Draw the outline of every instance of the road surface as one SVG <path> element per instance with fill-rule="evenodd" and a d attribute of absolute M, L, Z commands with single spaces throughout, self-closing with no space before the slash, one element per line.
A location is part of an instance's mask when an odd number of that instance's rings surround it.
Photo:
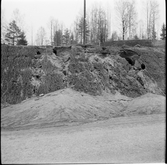
<path fill-rule="evenodd" d="M 165 162 L 165 114 L 155 114 L 153 115 L 134 116 L 128 117 L 122 117 L 80 125 L 49 128 L 12 131 L 1 131 L 1 153 L 2 163 L 48 163 L 52 162 L 83 163 L 142 163 Z"/>

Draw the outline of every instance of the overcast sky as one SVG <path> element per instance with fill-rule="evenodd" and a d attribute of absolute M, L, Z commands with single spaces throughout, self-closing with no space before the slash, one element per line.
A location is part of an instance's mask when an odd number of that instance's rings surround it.
<path fill-rule="evenodd" d="M 27 37 L 29 43 L 31 43 L 31 39 L 32 29 L 33 29 L 33 38 L 35 41 L 35 36 L 38 28 L 42 26 L 47 30 L 45 31 L 49 31 L 49 27 L 48 24 L 50 17 L 53 17 L 63 23 L 65 27 L 70 28 L 71 28 L 73 23 L 75 20 L 77 15 L 83 11 L 83 8 L 84 0 L 2 0 L 1 8 L 8 23 L 9 22 L 11 21 L 13 16 L 13 12 L 15 9 L 19 9 L 21 15 L 24 15 L 24 19 L 25 29 Z M 114 5 L 115 0 L 88 0 L 86 1 L 87 5 L 87 10 L 96 2 L 101 3 L 102 6 L 111 13 L 111 32 L 116 29 L 119 33 L 118 25 L 119 25 L 115 17 L 115 3 Z M 159 4 L 160 13 L 159 22 L 159 30 L 162 25 L 163 22 L 166 22 L 166 15 L 165 0 L 156 0 Z M 138 12 L 138 21 L 144 18 L 145 16 L 143 11 L 142 4 L 147 0 L 135 0 L 137 12 Z"/>

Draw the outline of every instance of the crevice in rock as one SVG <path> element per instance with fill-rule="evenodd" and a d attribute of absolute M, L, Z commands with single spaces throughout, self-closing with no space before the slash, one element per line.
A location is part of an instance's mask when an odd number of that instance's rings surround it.
<path fill-rule="evenodd" d="M 63 69 L 63 73 L 66 77 L 67 73 L 65 70 L 64 71 Z"/>
<path fill-rule="evenodd" d="M 113 80 L 112 76 L 109 76 L 109 79 L 112 80 Z"/>
<path fill-rule="evenodd" d="M 53 49 L 53 52 L 56 56 L 57 54 L 57 50 L 55 49 Z"/>
<path fill-rule="evenodd" d="M 130 58 L 125 58 L 130 65 L 134 66 L 135 64 L 135 60 L 133 60 Z"/>
<path fill-rule="evenodd" d="M 35 52 L 37 53 L 37 55 L 41 54 L 40 51 Z"/>
<path fill-rule="evenodd" d="M 145 66 L 142 62 L 141 67 L 141 69 L 144 70 L 145 68 Z"/>
<path fill-rule="evenodd" d="M 38 79 L 40 79 L 40 76 L 38 75 L 34 76 Z"/>
<path fill-rule="evenodd" d="M 137 79 L 142 86 L 144 86 L 144 82 L 142 81 L 141 77 L 137 77 Z"/>

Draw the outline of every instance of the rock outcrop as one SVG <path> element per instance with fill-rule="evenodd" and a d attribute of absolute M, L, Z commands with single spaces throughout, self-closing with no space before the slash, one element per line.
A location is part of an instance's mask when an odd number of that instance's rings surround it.
<path fill-rule="evenodd" d="M 54 48 L 55 49 L 49 48 L 12 46 L 2 45 L 1 54 L 1 102 L 12 104 L 19 103 L 27 98 L 30 98 L 34 96 L 38 96 L 41 94 L 46 94 L 60 89 L 71 88 L 77 91 L 86 93 L 94 96 L 101 95 L 108 93 L 114 94 L 118 92 L 126 96 L 135 98 L 149 92 L 150 93 L 165 95 L 165 53 L 163 49 L 143 47 L 131 47 L 127 49 L 123 49 L 120 47 L 108 47 L 88 46 L 86 47 L 78 46 Z"/>

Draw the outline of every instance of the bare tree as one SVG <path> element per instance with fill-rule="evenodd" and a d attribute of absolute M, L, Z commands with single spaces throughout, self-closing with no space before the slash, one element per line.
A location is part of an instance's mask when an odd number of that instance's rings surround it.
<path fill-rule="evenodd" d="M 54 46 L 60 46 L 62 44 L 62 40 L 63 32 L 59 29 L 55 31 L 54 34 Z"/>
<path fill-rule="evenodd" d="M 63 32 L 65 28 L 64 24 L 63 23 L 58 21 L 58 20 L 53 17 L 50 17 L 48 24 L 50 36 L 50 42 L 53 47 L 53 45 L 55 46 L 59 46 L 63 44 Z"/>
<path fill-rule="evenodd" d="M 2 10 L 1 15 L 1 43 L 5 43 L 5 36 L 7 32 L 8 27 L 7 22 L 5 16 L 5 12 L 6 11 Z"/>
<path fill-rule="evenodd" d="M 89 21 L 90 37 L 90 41 L 94 43 L 98 43 L 100 44 L 104 42 L 108 39 L 109 31 L 109 22 L 108 18 L 109 18 L 106 11 L 102 7 L 100 4 L 95 3 L 91 10 L 90 9 L 89 17 Z"/>
<path fill-rule="evenodd" d="M 98 13 L 98 39 L 100 44 L 105 42 L 107 37 L 106 35 L 108 31 L 107 26 L 106 14 L 104 10 L 100 7 Z"/>
<path fill-rule="evenodd" d="M 151 20 L 152 26 L 151 25 L 152 29 L 152 39 L 155 40 L 156 38 L 156 24 L 159 17 L 159 5 L 157 1 L 151 1 L 151 10 L 152 22 Z"/>
<path fill-rule="evenodd" d="M 74 34 L 71 30 L 70 33 L 70 43 L 72 46 L 75 42 L 74 39 Z"/>
<path fill-rule="evenodd" d="M 131 1 L 129 1 L 127 5 L 127 9 L 128 21 L 128 27 L 129 37 L 127 38 L 132 39 L 136 32 L 136 26 L 137 14 L 135 8 L 135 1 L 133 0 Z"/>
<path fill-rule="evenodd" d="M 52 23 L 52 36 L 51 36 L 53 40 L 52 45 L 57 46 L 59 45 L 60 46 L 62 42 L 61 39 L 62 41 L 62 34 L 63 36 L 62 32 L 63 33 L 60 29 L 59 21 L 57 19 L 53 19 L 51 25 Z"/>
<path fill-rule="evenodd" d="M 53 42 L 53 36 L 54 22 L 54 18 L 52 17 L 50 17 L 48 25 L 49 26 L 50 34 L 50 43 L 52 46 Z"/>
<path fill-rule="evenodd" d="M 116 4 L 116 9 L 118 17 L 118 18 L 121 22 L 121 26 L 122 28 L 121 27 L 122 31 L 121 29 L 122 33 L 122 39 L 124 40 L 127 34 L 129 21 L 128 18 L 128 9 L 129 5 L 128 1 L 124 0 L 119 0 Z"/>
<path fill-rule="evenodd" d="M 136 29 L 137 23 L 136 24 L 137 15 L 135 7 L 135 1 L 133 0 L 132 1 L 128 0 L 119 0 L 116 4 L 116 9 L 118 18 L 121 23 L 121 27 L 122 39 L 124 40 L 125 38 L 132 39 L 136 33 Z"/>
<path fill-rule="evenodd" d="M 81 44 L 84 44 L 84 38 L 83 40 L 84 36 L 83 38 L 84 34 L 84 19 L 82 16 L 79 20 L 78 24 L 78 28 L 77 28 L 80 41 Z M 85 21 L 85 43 L 89 42 L 88 41 L 89 33 L 89 26 L 87 21 Z"/>
<path fill-rule="evenodd" d="M 66 28 L 64 32 L 63 39 L 63 44 L 67 45 L 65 46 L 69 45 L 70 41 L 70 32 L 68 28 Z"/>
<path fill-rule="evenodd" d="M 75 22 L 74 23 L 73 31 L 74 33 L 74 39 L 76 43 L 79 43 L 79 37 L 78 26 L 79 18 L 77 17 Z"/>
<path fill-rule="evenodd" d="M 139 20 L 138 26 L 139 30 L 139 38 L 142 39 L 146 38 L 146 36 L 144 28 L 145 28 L 143 20 Z"/>
<path fill-rule="evenodd" d="M 146 9 L 146 14 L 147 18 L 146 16 L 147 28 L 146 30 L 147 34 L 147 38 L 150 39 L 155 39 L 156 37 L 156 26 L 159 16 L 159 5 L 157 1 L 155 0 L 149 0 L 148 2 L 147 0 L 145 11 Z"/>
<path fill-rule="evenodd" d="M 92 42 L 90 43 L 98 44 L 96 43 L 100 44 L 106 41 L 108 38 L 110 30 L 109 27 L 110 27 L 109 20 L 109 12 L 107 13 L 105 9 L 99 4 L 98 3 L 94 3 L 93 7 L 87 10 L 86 21 L 86 42 L 87 43 Z M 73 30 L 74 34 L 74 38 L 75 42 L 79 43 L 83 43 L 83 30 L 84 32 L 83 23 L 84 22 L 83 13 L 82 15 L 80 14 L 76 19 L 74 23 Z"/>
<path fill-rule="evenodd" d="M 107 32 L 108 34 L 107 39 L 111 34 L 111 11 L 110 6 L 107 2 L 107 7 L 106 11 L 107 11 L 106 15 L 107 23 L 107 27 L 108 31 Z"/>
<path fill-rule="evenodd" d="M 83 44 L 84 42 L 83 38 L 84 40 L 84 18 L 80 13 L 76 18 L 76 19 L 73 24 L 73 35 L 75 43 L 78 43 Z M 89 23 L 87 18 L 85 21 L 85 43 L 88 43 L 89 39 Z"/>
<path fill-rule="evenodd" d="M 36 40 L 36 44 L 41 46 L 44 45 L 45 40 L 46 36 L 46 33 L 44 28 L 42 27 L 40 27 L 37 32 Z"/>
<path fill-rule="evenodd" d="M 118 36 L 116 31 L 115 30 L 112 34 L 111 38 L 111 42 L 112 41 L 118 40 Z"/>
<path fill-rule="evenodd" d="M 63 23 L 59 23 L 58 20 L 54 20 L 53 29 L 53 34 L 54 46 L 59 46 L 63 44 L 63 38 L 64 40 L 63 35 L 64 28 L 65 28 Z"/>
<path fill-rule="evenodd" d="M 150 31 L 149 28 L 150 30 L 149 25 L 149 13 L 150 9 L 149 6 L 149 2 L 147 1 L 146 7 L 147 19 L 146 17 L 147 21 L 147 30 L 146 28 L 147 32 L 147 36 L 148 40 L 149 38 L 150 34 L 149 36 Z"/>
<path fill-rule="evenodd" d="M 90 38 L 91 42 L 96 43 L 98 42 L 97 36 L 98 32 L 98 25 L 97 27 L 98 21 L 98 9 L 96 3 L 91 10 L 90 13 Z"/>

